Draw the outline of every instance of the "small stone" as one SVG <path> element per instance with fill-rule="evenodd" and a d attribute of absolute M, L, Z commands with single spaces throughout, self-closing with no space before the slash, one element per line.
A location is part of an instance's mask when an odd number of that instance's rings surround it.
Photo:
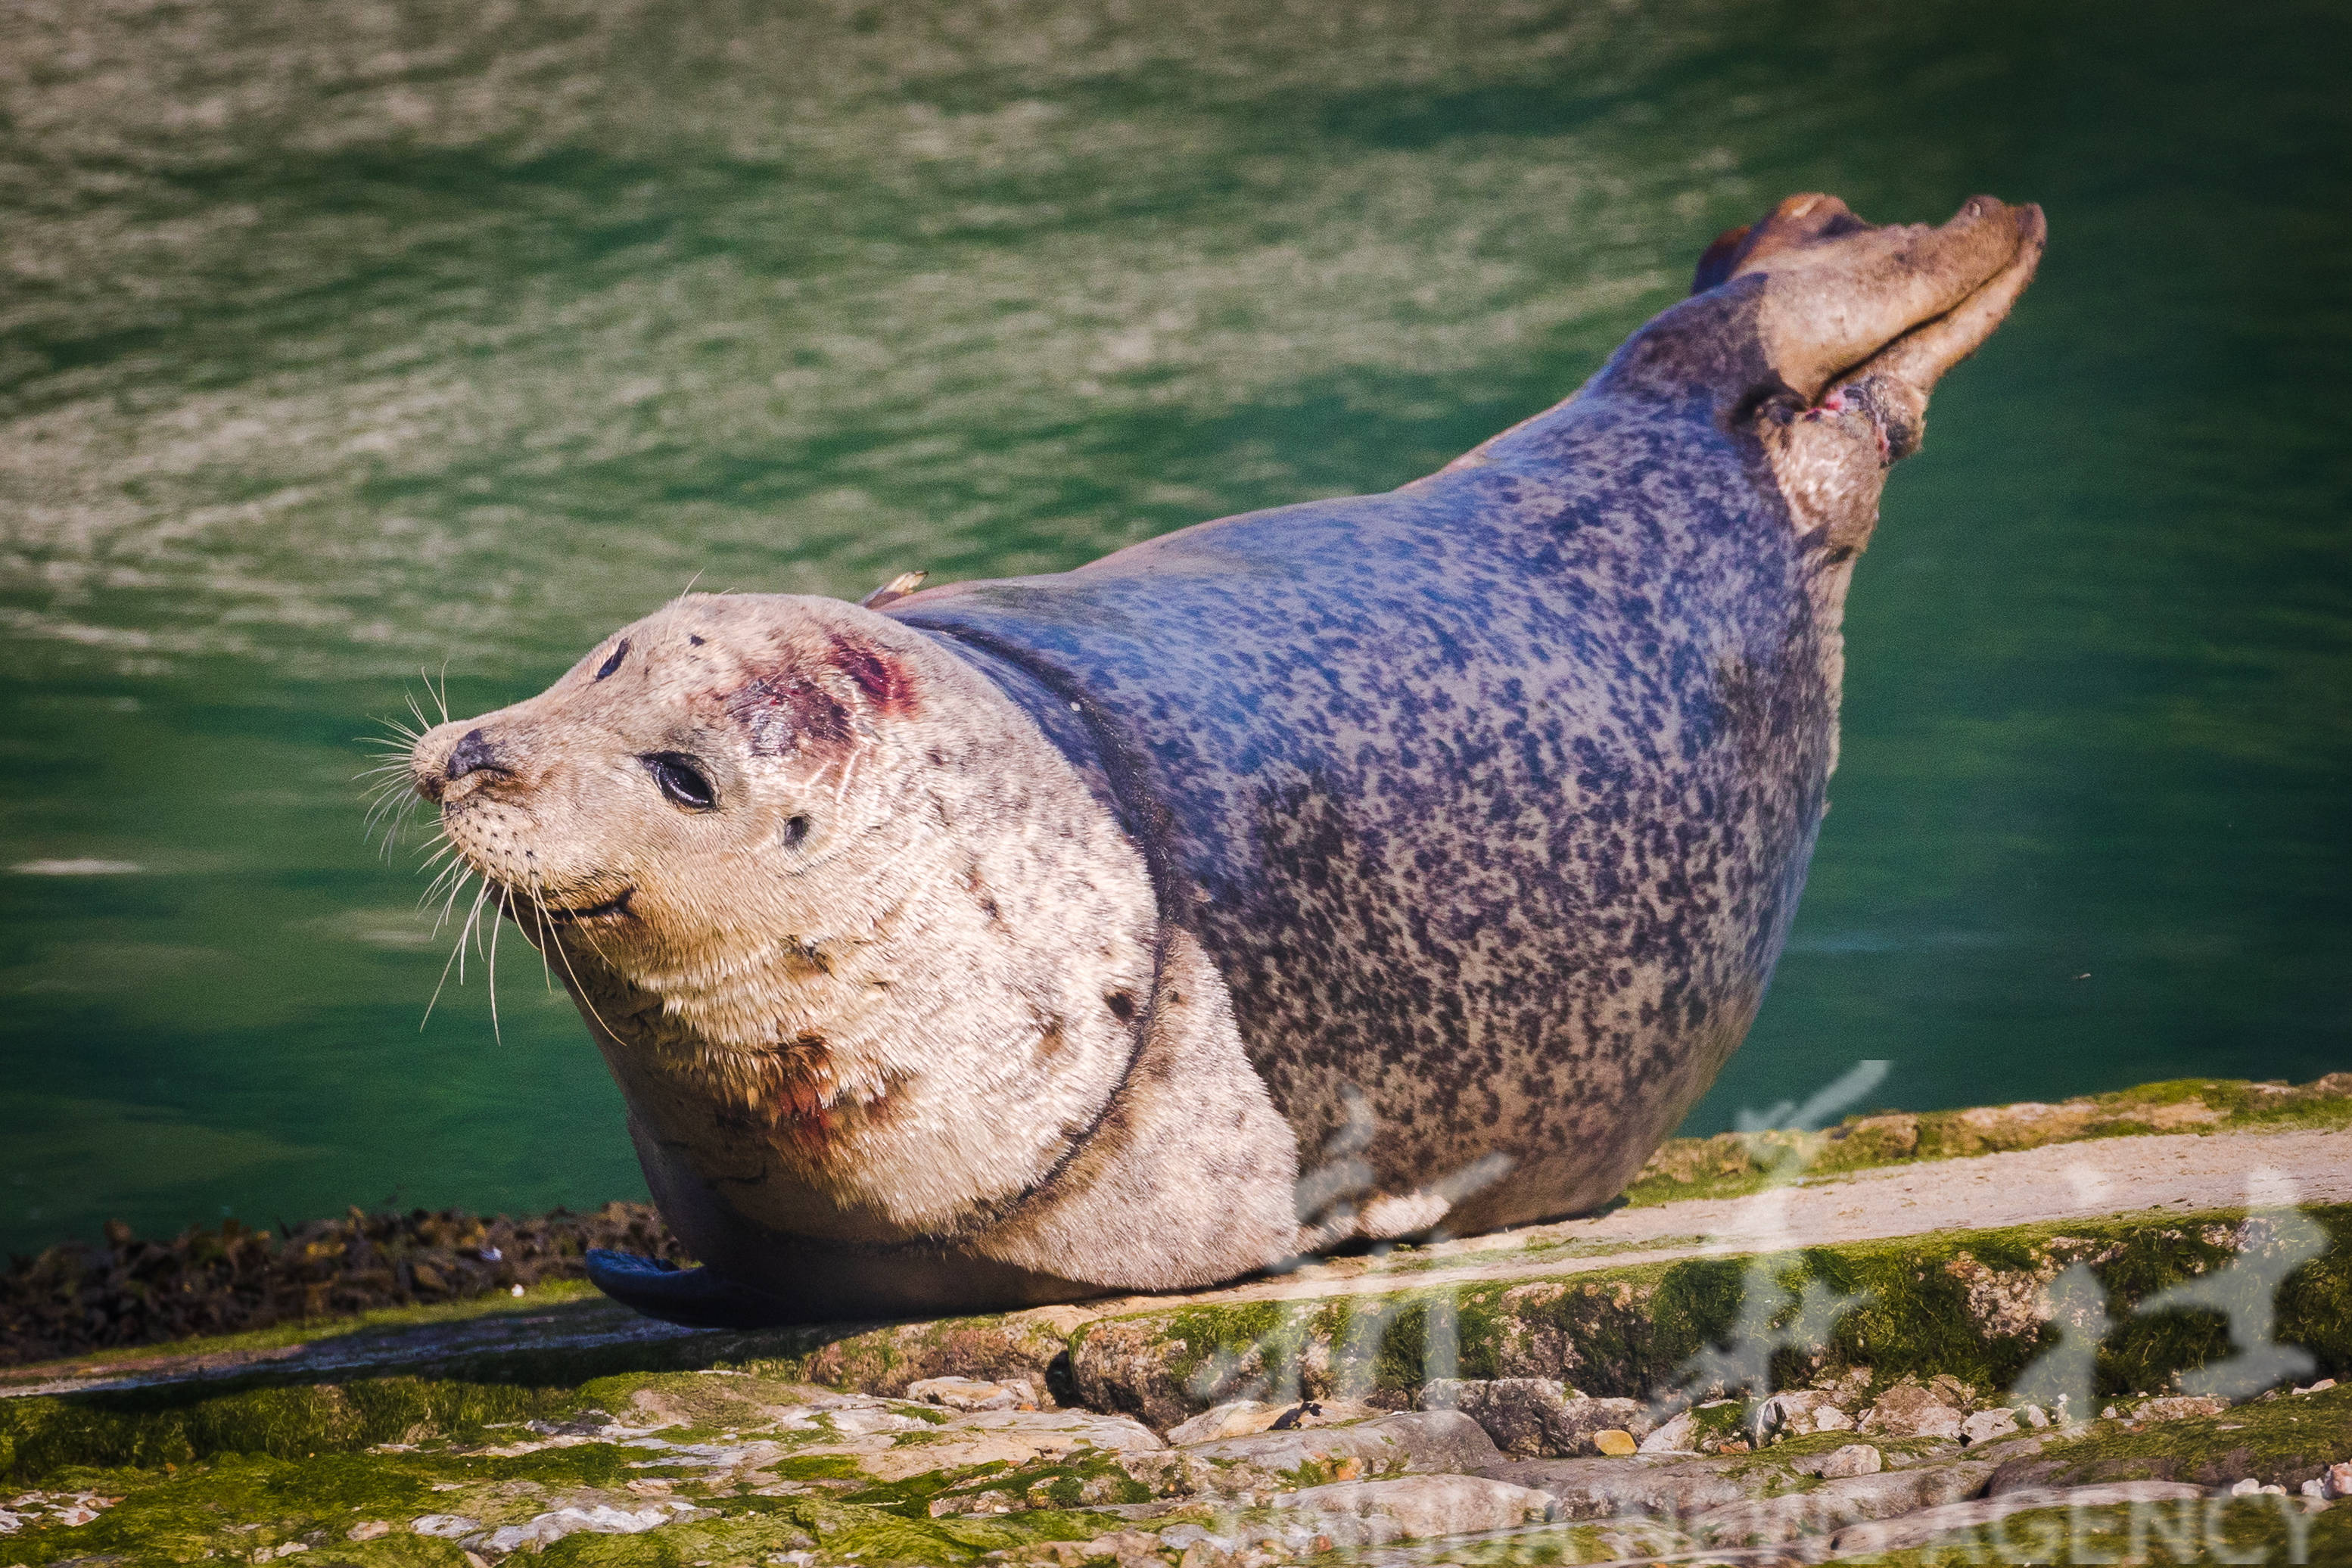
<path fill-rule="evenodd" d="M 1824 1479 L 1841 1479 L 1881 1473 L 1885 1459 L 1880 1449 L 1869 1444 L 1847 1444 L 1821 1458 L 1817 1468 L 1811 1465 L 1804 1465 L 1800 1468 Z"/>
<path fill-rule="evenodd" d="M 1948 1377 L 1939 1376 L 1924 1387 L 1908 1378 L 1884 1391 L 1859 1422 L 1859 1431 L 1892 1437 L 1942 1437 L 1958 1439 L 1961 1435 L 1966 1386 Z"/>
<path fill-rule="evenodd" d="M 1604 1428 L 1592 1434 L 1592 1444 L 1597 1452 L 1607 1457 L 1626 1457 L 1638 1452 L 1638 1444 L 1630 1432 L 1620 1428 Z"/>
<path fill-rule="evenodd" d="M 2300 1495 L 2314 1499 L 2326 1500 L 2326 1487 L 2324 1481 L 2315 1478 L 2301 1482 L 2299 1489 Z"/>
<path fill-rule="evenodd" d="M 2244 1478 L 2232 1484 L 2229 1490 L 2229 1495 L 2235 1497 L 2256 1495 L 2262 1490 L 2262 1484 L 2254 1478 Z"/>
<path fill-rule="evenodd" d="M 1697 1431 L 1697 1421 L 1693 1412 L 1685 1410 L 1656 1428 L 1638 1444 L 1638 1451 L 1643 1453 L 1695 1452 L 1693 1446 Z"/>
<path fill-rule="evenodd" d="M 2034 1429 L 2043 1429 L 2052 1425 L 2052 1417 L 2039 1405 L 2028 1404 L 2019 1407 L 2016 1413 L 2019 1418 L 2025 1426 Z"/>
<path fill-rule="evenodd" d="M 2296 1389 L 2297 1394 L 2305 1394 L 2322 1393 L 2336 1387 L 2336 1380 L 2330 1378 L 2321 1380 L 2307 1387 Z"/>
<path fill-rule="evenodd" d="M 2352 1460 L 2332 1465 L 2324 1477 L 2329 1498 L 2336 1499 L 2352 1497 Z"/>
<path fill-rule="evenodd" d="M 1754 1428 L 1761 1433 L 1797 1436 L 1824 1431 L 1851 1430 L 1854 1424 L 1852 1416 L 1836 1403 L 1837 1394 L 1822 1390 L 1787 1390 L 1773 1394 L 1758 1405 L 1753 1416 Z"/>
<path fill-rule="evenodd" d="M 352 1527 L 348 1533 L 348 1539 L 355 1542 L 377 1539 L 391 1532 L 393 1526 L 388 1521 L 364 1521 Z"/>
<path fill-rule="evenodd" d="M 1973 1444 L 2016 1432 L 2019 1426 L 2015 1413 L 2008 1409 L 1993 1409 L 1976 1413 L 1966 1417 L 1960 1424 L 1960 1435 L 1963 1441 Z"/>
<path fill-rule="evenodd" d="M 1280 1407 L 1252 1400 L 1239 1400 L 1222 1403 L 1168 1429 L 1166 1441 L 1174 1446 L 1246 1435 L 1267 1428 L 1280 1413 Z"/>

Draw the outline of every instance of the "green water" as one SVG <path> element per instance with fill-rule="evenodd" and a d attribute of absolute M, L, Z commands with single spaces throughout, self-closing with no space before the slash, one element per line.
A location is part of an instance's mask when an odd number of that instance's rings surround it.
<path fill-rule="evenodd" d="M 1977 190 L 2047 204 L 2053 248 L 2018 318 L 1938 395 L 1926 453 L 1899 471 L 1853 603 L 1845 756 L 1796 935 L 1759 1024 L 1694 1125 L 1809 1092 L 1864 1058 L 1893 1062 L 1879 1099 L 1913 1108 L 2062 1095 L 2191 1072 L 2301 1078 L 2351 1066 L 2352 473 L 2345 258 L 2352 247 L 2352 20 L 2330 5 L 845 5 L 23 2 L 0 58 L 0 1247 L 26 1248 L 121 1215 L 144 1227 L 306 1215 L 377 1201 L 516 1208 L 640 1193 L 614 1089 L 527 948 L 504 944 L 495 1036 L 478 967 L 418 1026 L 448 947 L 415 911 L 414 844 L 385 863 L 362 840 L 358 742 L 445 669 L 452 710 L 478 710 L 534 691 L 606 631 L 687 585 L 856 595 L 913 565 L 944 577 L 1051 570 L 1202 517 L 1401 483 L 1567 391 L 1678 287 L 1706 238 L 1793 189 L 1832 189 L 1875 218 L 1940 218 Z"/>

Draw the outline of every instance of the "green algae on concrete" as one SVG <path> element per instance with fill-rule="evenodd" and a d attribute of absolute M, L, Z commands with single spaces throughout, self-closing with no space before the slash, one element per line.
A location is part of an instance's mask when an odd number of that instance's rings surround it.
<path fill-rule="evenodd" d="M 2337 1129 L 2352 1125 L 2352 1072 L 2338 1072 L 2303 1086 L 2201 1079 L 2166 1081 L 2051 1105 L 2035 1102 L 1923 1113 L 1892 1112 L 1849 1117 L 1836 1127 L 1819 1131 L 1774 1130 L 1671 1140 L 1652 1155 L 1622 1197 L 1626 1206 L 1648 1206 L 1691 1198 L 1742 1196 L 1801 1173 L 1821 1176 L 1894 1165 L 1969 1157 L 2089 1140 L 2167 1133 Z"/>
<path fill-rule="evenodd" d="M 183 1465 L 220 1456 L 263 1456 L 288 1460 L 429 1437 L 475 1437 L 494 1423 L 523 1421 L 569 1405 L 570 1396 L 560 1390 L 388 1376 L 309 1386 L 219 1391 L 187 1385 L 119 1394 L 97 1394 L 0 1400 L 0 1479 L 27 1486 L 69 1468 Z"/>
<path fill-rule="evenodd" d="M 868 1485 L 847 1494 L 844 1500 L 913 1518 L 999 1512 L 1011 1509 L 1030 1510 L 1139 1503 L 1152 1500 L 1152 1489 L 1135 1479 L 1114 1456 L 1095 1449 L 1055 1460 L 1045 1459 L 1019 1465 L 999 1460 Z"/>
<path fill-rule="evenodd" d="M 1066 1339 L 1043 1313 L 891 1328 L 830 1341 L 811 1331 L 801 1355 L 722 1353 L 785 1348 L 778 1336 L 697 1338 L 703 1352 L 750 1372 L 878 1393 L 902 1392 L 910 1372 L 985 1373 L 987 1358 L 1029 1370 L 1069 1353 L 1073 1393 L 1092 1408 L 1133 1414 L 1162 1428 L 1228 1396 L 1353 1396 L 1402 1407 L 1428 1375 L 1557 1377 L 1590 1394 L 1646 1397 L 1673 1385 L 1694 1357 L 1734 1334 L 1755 1260 L 1707 1258 L 1591 1271 L 1572 1278 L 1489 1280 L 1313 1300 L 1184 1305 L 1077 1324 Z M 2152 1391 L 2230 1353 L 2226 1324 L 2210 1310 L 2132 1317 L 2130 1309 L 2165 1287 L 2227 1266 L 2244 1226 L 2236 1210 L 2191 1216 L 2032 1226 L 1802 1249 L 1769 1259 L 1770 1277 L 1792 1299 L 1806 1287 L 1858 1298 L 1817 1352 L 1780 1346 L 1768 1363 L 1772 1383 L 1785 1386 L 1830 1371 L 1868 1366 L 1881 1379 L 1948 1373 L 1986 1392 L 2005 1388 L 2057 1337 L 2034 1310 L 2039 1292 L 2069 1264 L 2084 1263 L 2105 1289 L 2112 1325 L 2097 1350 L 2101 1396 Z M 604 1356 L 524 1347 L 460 1377 L 348 1375 L 334 1383 L 273 1387 L 196 1385 L 0 1400 L 0 1475 L 26 1485 L 61 1466 L 173 1463 L 229 1452 L 299 1457 L 424 1435 L 458 1437 L 496 1422 L 531 1419 L 666 1387 L 691 1404 L 677 1417 L 724 1403 L 719 1380 L 636 1370 L 603 1378 Z M 2352 1369 L 2352 1209 L 2306 1210 L 2329 1237 L 2328 1251 L 2292 1273 L 2278 1291 L 2275 1338 L 2307 1347 L 2326 1374 Z"/>
<path fill-rule="evenodd" d="M 1649 1398 L 1677 1385 L 1705 1352 L 1754 1356 L 1754 1394 L 1859 1367 L 1881 1380 L 1948 1373 L 1984 1392 L 2006 1388 L 2063 1336 L 2039 1312 L 2041 1293 L 2071 1265 L 2083 1264 L 2104 1289 L 2112 1325 L 2096 1349 L 2096 1388 L 2101 1396 L 2157 1390 L 2231 1353 L 2227 1324 L 2219 1312 L 2184 1310 L 2135 1318 L 2133 1310 L 2161 1289 L 2229 1267 L 2253 1231 L 2236 1209 L 2192 1215 L 2015 1227 L 1799 1249 L 1767 1258 L 1706 1258 L 1597 1270 L 1571 1277 L 1422 1286 L 1324 1300 L 1187 1306 L 1097 1321 L 1079 1330 L 1072 1354 L 1075 1386 L 1091 1407 L 1130 1413 L 1161 1428 L 1226 1398 L 1346 1397 L 1402 1407 L 1428 1376 L 1553 1377 L 1591 1394 Z M 2276 1296 L 2275 1340 L 2305 1347 L 2327 1375 L 2352 1370 L 2352 1206 L 2303 1210 L 2326 1234 L 2326 1251 L 2289 1274 Z M 1807 1290 L 1852 1300 L 1818 1345 L 1734 1345 L 1746 1293 L 1766 1280 L 1787 1299 L 1769 1326 L 1785 1331 Z"/>

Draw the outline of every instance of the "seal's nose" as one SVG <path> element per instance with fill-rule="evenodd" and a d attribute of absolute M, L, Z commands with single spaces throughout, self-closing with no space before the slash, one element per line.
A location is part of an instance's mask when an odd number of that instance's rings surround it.
<path fill-rule="evenodd" d="M 475 772 L 502 769 L 496 752 L 480 729 L 476 728 L 465 733 L 450 754 L 445 765 L 445 781 L 452 782 Z"/>

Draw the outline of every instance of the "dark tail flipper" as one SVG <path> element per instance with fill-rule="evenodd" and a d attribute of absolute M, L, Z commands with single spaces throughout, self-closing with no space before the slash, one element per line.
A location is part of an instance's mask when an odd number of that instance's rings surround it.
<path fill-rule="evenodd" d="M 684 1269 L 665 1260 L 597 1247 L 587 1252 L 584 1262 L 588 1279 L 606 1295 L 641 1313 L 661 1321 L 694 1328 L 762 1328 L 802 1321 L 805 1315 L 793 1311 L 784 1302 L 719 1276 L 707 1267 Z"/>

